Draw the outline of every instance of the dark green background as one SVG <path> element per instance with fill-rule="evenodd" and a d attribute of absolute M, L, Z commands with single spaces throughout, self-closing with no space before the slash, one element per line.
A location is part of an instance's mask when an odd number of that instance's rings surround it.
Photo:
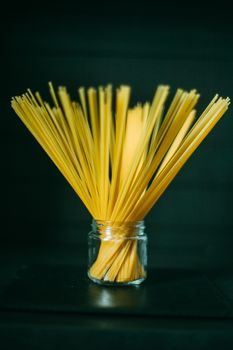
<path fill-rule="evenodd" d="M 74 3 L 54 6 L 43 2 L 34 7 L 26 3 L 11 8 L 8 16 L 3 14 L 4 38 L 5 42 L 1 106 L 2 181 L 3 227 L 1 241 L 16 247 L 20 244 L 33 247 L 65 244 L 77 247 L 77 254 L 86 249 L 85 242 L 91 219 L 84 207 L 49 159 L 10 108 L 10 98 L 25 91 L 29 87 L 33 90 L 40 90 L 43 96 L 48 97 L 47 81 L 52 80 L 55 85 L 66 85 L 75 99 L 77 87 L 112 83 L 116 86 L 124 82 L 133 86 L 132 102 L 151 100 L 156 86 L 162 82 L 171 85 L 171 97 L 179 86 L 185 89 L 197 88 L 202 95 L 198 106 L 199 114 L 216 92 L 225 97 L 232 97 L 233 58 L 231 10 L 225 2 L 221 6 L 198 3 L 191 5 L 185 2 L 155 5 L 138 3 L 116 4 L 110 8 L 110 3 L 104 1 L 103 6 Z M 233 262 L 232 208 L 233 142 L 232 133 L 233 123 L 231 108 L 181 171 L 146 219 L 151 259 L 158 265 L 212 267 L 230 266 Z M 84 229 L 80 232 L 80 221 L 84 223 Z"/>
<path fill-rule="evenodd" d="M 43 1 L 33 3 L 26 0 L 21 3 L 6 3 L 0 14 L 1 38 L 1 138 L 1 210 L 2 216 L 0 236 L 0 293 L 21 264 L 55 264 L 81 266 L 85 272 L 87 251 L 87 234 L 90 229 L 91 218 L 78 198 L 43 151 L 10 108 L 11 96 L 21 94 L 29 87 L 33 90 L 39 90 L 44 97 L 48 97 L 47 81 L 52 80 L 55 85 L 66 85 L 75 99 L 77 87 L 112 83 L 116 86 L 123 83 L 133 86 L 132 102 L 151 100 L 156 86 L 161 83 L 170 84 L 172 97 L 178 87 L 186 89 L 197 88 L 202 95 L 197 109 L 200 113 L 216 92 L 225 97 L 233 97 L 233 40 L 232 7 L 230 1 L 224 0 L 220 2 L 187 1 L 152 3 L 148 1 L 109 2 L 105 1 L 95 3 L 74 1 L 54 2 Z M 187 281 L 178 278 L 189 268 L 204 271 L 211 271 L 218 289 L 224 291 L 220 298 L 217 291 L 215 297 L 225 301 L 232 311 L 233 221 L 232 215 L 233 171 L 232 106 L 227 113 L 187 163 L 145 220 L 149 239 L 149 267 L 155 271 L 145 288 L 150 288 L 157 270 L 164 273 L 164 279 L 175 300 L 171 286 L 176 282 L 182 286 L 185 299 Z M 196 319 L 129 317 L 92 315 L 15 312 L 0 313 L 0 343 L 4 350 L 13 348 L 46 349 L 82 348 L 82 343 L 91 348 L 104 342 L 114 349 L 114 344 L 136 349 L 151 342 L 158 349 L 195 349 L 232 348 L 232 320 L 210 319 Z M 27 300 L 23 284 L 18 280 L 21 293 L 13 289 L 9 295 L 10 303 L 17 303 L 20 310 L 20 300 Z M 38 299 L 46 304 L 46 281 L 41 276 L 42 288 L 45 292 Z M 61 290 L 66 287 L 66 275 L 61 275 Z M 29 290 L 37 285 L 26 280 Z M 196 283 L 194 292 L 205 287 Z M 172 275 L 174 270 L 174 279 L 169 282 L 169 270 Z M 77 284 L 84 279 L 83 273 L 82 278 L 77 276 Z M 194 309 L 198 299 L 190 307 Z M 182 290 L 178 297 L 182 301 Z"/>

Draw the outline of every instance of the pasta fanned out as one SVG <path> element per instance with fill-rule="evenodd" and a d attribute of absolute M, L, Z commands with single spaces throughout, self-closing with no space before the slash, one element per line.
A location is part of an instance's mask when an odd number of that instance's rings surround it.
<path fill-rule="evenodd" d="M 227 110 L 230 102 L 229 98 L 214 97 L 200 116 L 197 119 L 195 107 L 200 95 L 194 89 L 189 92 L 178 89 L 175 94 L 169 107 L 165 109 L 165 104 L 169 91 L 169 87 L 164 85 L 157 86 L 152 103 L 137 104 L 134 108 L 129 108 L 129 103 L 131 90 L 129 86 L 119 86 L 114 97 L 111 84 L 97 89 L 89 88 L 86 92 L 83 87 L 78 90 L 79 102 L 72 100 L 65 87 L 59 87 L 57 95 L 51 83 L 49 85 L 53 106 L 43 100 L 37 91 L 34 95 L 29 89 L 23 96 L 12 98 L 12 107 L 23 122 L 53 161 L 85 205 L 92 216 L 95 220 L 111 222 L 113 226 L 119 227 L 118 223 L 133 223 L 144 219 L 147 214 L 163 193 L 181 168 Z M 128 282 L 142 279 L 146 275 L 137 253 L 137 243 L 134 239 L 125 240 L 102 240 L 98 255 L 89 272 L 93 279 L 113 282 Z M 128 234 L 123 225 L 119 231 L 123 236 Z M 113 96 L 115 106 L 113 112 Z"/>
<path fill-rule="evenodd" d="M 72 101 L 65 87 L 59 87 L 57 96 L 51 83 L 49 83 L 53 106 L 43 100 L 37 91 L 34 96 L 30 90 L 20 97 L 13 97 L 12 102 L 12 107 L 23 122 L 47 153 L 84 203 L 94 219 L 123 222 L 127 221 L 132 222 L 143 219 L 162 194 L 184 164 L 226 111 L 230 102 L 228 98 L 224 99 L 216 95 L 206 108 L 198 119 L 194 122 L 196 112 L 195 107 L 200 95 L 194 90 L 188 92 L 178 89 L 168 109 L 164 109 L 170 87 L 162 85 L 157 88 L 152 103 L 138 104 L 134 108 L 129 108 L 129 102 L 131 90 L 129 86 L 121 86 L 116 90 L 115 103 L 115 112 L 113 112 L 113 94 L 111 85 L 97 89 L 89 88 L 86 93 L 84 88 L 78 89 L 79 101 Z"/>

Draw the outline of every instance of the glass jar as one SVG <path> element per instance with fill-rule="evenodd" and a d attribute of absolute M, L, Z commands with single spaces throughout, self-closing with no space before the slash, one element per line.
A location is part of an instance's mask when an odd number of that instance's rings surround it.
<path fill-rule="evenodd" d="M 104 285 L 137 285 L 143 282 L 146 278 L 147 270 L 147 236 L 144 230 L 145 228 L 144 221 L 130 222 L 116 222 L 96 220 L 93 219 L 92 224 L 92 230 L 88 235 L 88 276 L 93 282 Z"/>

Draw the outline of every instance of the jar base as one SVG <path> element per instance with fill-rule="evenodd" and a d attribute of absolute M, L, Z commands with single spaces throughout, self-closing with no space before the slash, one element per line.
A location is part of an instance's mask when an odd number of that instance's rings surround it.
<path fill-rule="evenodd" d="M 130 281 L 122 282 L 111 281 L 105 280 L 102 279 L 102 280 L 94 278 L 93 275 L 92 277 L 90 273 L 89 270 L 87 274 L 89 279 L 93 282 L 99 285 L 106 286 L 135 286 L 139 285 L 145 281 L 146 277 L 145 275 L 145 277 Z"/>

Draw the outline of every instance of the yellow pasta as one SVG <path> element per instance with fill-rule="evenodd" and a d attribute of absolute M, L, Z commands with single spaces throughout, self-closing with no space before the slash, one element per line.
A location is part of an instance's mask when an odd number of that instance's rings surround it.
<path fill-rule="evenodd" d="M 122 229 L 117 233 L 123 237 L 129 234 L 126 224 L 143 220 L 148 213 L 169 185 L 181 168 L 227 110 L 230 103 L 230 98 L 222 98 L 216 95 L 203 112 L 197 119 L 195 107 L 200 96 L 194 89 L 189 92 L 178 89 L 168 109 L 165 108 L 166 100 L 169 93 L 169 87 L 164 85 L 157 86 L 152 103 L 138 104 L 134 107 L 129 108 L 131 87 L 122 85 L 116 91 L 116 106 L 114 111 L 112 106 L 113 96 L 112 85 L 96 89 L 92 87 L 86 91 L 83 87 L 78 89 L 79 101 L 72 101 L 65 87 L 59 87 L 57 95 L 50 81 L 49 88 L 53 106 L 43 100 L 38 92 L 34 94 L 29 90 L 23 95 L 12 98 L 12 107 L 25 125 L 40 144 L 75 191 L 95 220 L 111 221 L 114 228 L 114 223 L 122 223 Z M 121 240 L 112 241 L 102 240 L 97 257 L 90 270 L 91 276 L 96 279 L 119 282 L 126 282 L 136 280 L 143 277 L 145 273 L 137 254 L 137 248 L 135 240 Z"/>

